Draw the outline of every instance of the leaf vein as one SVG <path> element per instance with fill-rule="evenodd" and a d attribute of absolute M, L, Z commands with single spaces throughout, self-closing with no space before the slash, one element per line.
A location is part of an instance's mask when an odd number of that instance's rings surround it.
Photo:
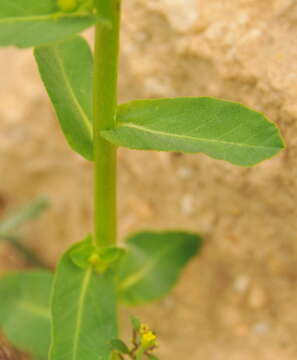
<path fill-rule="evenodd" d="M 92 129 L 91 122 L 86 113 L 79 102 L 74 92 L 65 72 L 63 64 L 55 47 L 53 50 L 54 57 L 55 57 L 61 72 L 62 77 L 71 97 L 75 107 L 76 107 L 82 118 L 86 128 L 89 133 L 91 138 L 93 137 L 93 133 Z"/>
<path fill-rule="evenodd" d="M 81 332 L 82 326 L 82 322 L 84 310 L 84 302 L 87 294 L 88 286 L 90 282 L 92 272 L 92 268 L 90 266 L 88 270 L 87 270 L 82 282 L 81 290 L 80 295 L 78 301 L 77 316 L 75 330 L 73 341 L 73 352 L 72 359 L 75 360 L 77 359 L 77 352 L 79 344 L 79 340 Z"/>
<path fill-rule="evenodd" d="M 271 146 L 257 145 L 242 143 L 237 143 L 229 141 L 220 140 L 204 138 L 195 137 L 188 135 L 182 135 L 170 133 L 163 131 L 151 129 L 138 125 L 130 123 L 122 123 L 124 124 L 119 124 L 118 127 L 124 127 L 133 128 L 140 131 L 157 135 L 168 137 L 191 140 L 197 142 L 202 142 L 220 144 L 237 146 L 241 147 L 256 148 L 272 148 L 279 148 L 276 146 Z"/>

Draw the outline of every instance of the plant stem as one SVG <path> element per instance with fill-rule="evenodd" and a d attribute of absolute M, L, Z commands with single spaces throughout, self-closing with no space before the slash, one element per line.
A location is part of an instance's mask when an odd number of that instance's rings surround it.
<path fill-rule="evenodd" d="M 144 350 L 141 348 L 137 351 L 135 359 L 138 360 L 142 360 L 144 354 Z"/>
<path fill-rule="evenodd" d="M 118 65 L 120 14 L 120 0 L 95 0 L 95 5 L 98 13 L 110 21 L 111 26 L 96 25 L 95 46 L 94 81 L 94 92 L 93 96 L 94 106 L 94 149 L 95 171 L 94 219 L 95 231 L 94 240 L 96 244 L 101 247 L 112 245 L 116 243 L 117 226 L 116 217 L 116 147 L 101 137 L 100 132 L 102 129 L 113 128 L 115 125 L 115 120 L 117 101 L 117 87 Z"/>

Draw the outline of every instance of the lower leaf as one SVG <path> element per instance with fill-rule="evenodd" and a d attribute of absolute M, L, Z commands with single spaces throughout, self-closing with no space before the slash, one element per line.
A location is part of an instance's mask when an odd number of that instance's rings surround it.
<path fill-rule="evenodd" d="M 202 239 L 197 235 L 189 233 L 169 231 L 157 233 L 151 232 L 143 232 L 130 237 L 127 241 L 128 252 L 123 258 L 119 270 L 119 294 L 122 301 L 129 305 L 136 305 L 146 303 L 160 298 L 168 293 L 175 284 L 181 272 L 187 263 L 197 254 L 201 247 L 202 243 Z"/>
<path fill-rule="evenodd" d="M 49 300 L 53 275 L 47 272 L 34 272 L 14 273 L 5 276 L 0 279 L 0 327 L 9 341 L 15 346 L 22 350 L 31 354 L 34 359 L 45 360 L 47 359 L 50 342 L 50 321 Z"/>
<path fill-rule="evenodd" d="M 66 252 L 58 266 L 54 284 L 51 308 L 52 314 L 52 344 L 50 354 L 50 360 L 108 360 L 112 350 L 111 341 L 117 337 L 116 302 L 116 290 L 114 280 L 114 274 L 112 269 L 100 274 L 96 271 L 92 264 L 85 268 L 81 268 L 74 263 L 71 257 L 71 253 L 77 248 L 81 247 L 82 243 L 79 243 Z M 89 239 L 84 240 L 89 242 Z"/>

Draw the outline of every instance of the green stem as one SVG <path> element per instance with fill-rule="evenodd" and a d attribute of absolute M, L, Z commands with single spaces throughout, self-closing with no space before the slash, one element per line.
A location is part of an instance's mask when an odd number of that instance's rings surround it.
<path fill-rule="evenodd" d="M 136 355 L 135 359 L 138 360 L 142 360 L 143 359 L 144 351 L 141 347 L 137 352 Z"/>
<path fill-rule="evenodd" d="M 94 211 L 95 233 L 94 239 L 96 244 L 101 247 L 112 245 L 116 243 L 116 229 L 117 225 L 116 220 L 116 147 L 111 144 L 101 137 L 100 132 L 103 129 L 115 127 L 115 120 L 117 101 L 117 87 L 118 65 L 120 14 L 120 0 L 95 0 L 95 5 L 98 13 L 110 21 L 111 26 L 96 25 L 95 46 L 94 83 L 94 149 L 95 171 L 95 197 Z"/>

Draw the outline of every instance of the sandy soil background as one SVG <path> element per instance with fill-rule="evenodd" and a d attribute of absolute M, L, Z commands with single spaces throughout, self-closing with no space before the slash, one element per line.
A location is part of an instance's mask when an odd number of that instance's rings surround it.
<path fill-rule="evenodd" d="M 160 302 L 133 311 L 152 325 L 159 334 L 161 345 L 159 356 L 165 360 L 195 359 L 218 360 L 292 360 L 297 358 L 297 312 L 296 308 L 297 252 L 296 234 L 297 226 L 297 148 L 297 3 L 291 0 L 123 0 L 123 23 L 119 96 L 121 102 L 136 98 L 154 97 L 211 95 L 242 102 L 264 112 L 279 125 L 288 147 L 281 155 L 251 169 L 237 168 L 221 161 L 215 161 L 203 155 L 188 155 L 121 150 L 119 154 L 119 215 L 121 240 L 130 232 L 145 228 L 150 229 L 180 228 L 198 232 L 205 237 L 205 245 L 202 253 L 186 270 L 179 284 L 172 294 Z M 0 215 L 42 193 L 51 198 L 52 206 L 41 219 L 25 227 L 24 231 L 26 242 L 52 267 L 58 257 L 71 243 L 79 240 L 91 227 L 92 172 L 90 164 L 71 152 L 65 142 L 39 79 L 30 51 L 17 51 L 13 49 L 1 49 L 0 57 Z M 8 249 L 1 246 L 1 270 L 20 266 L 21 260 Z"/>

